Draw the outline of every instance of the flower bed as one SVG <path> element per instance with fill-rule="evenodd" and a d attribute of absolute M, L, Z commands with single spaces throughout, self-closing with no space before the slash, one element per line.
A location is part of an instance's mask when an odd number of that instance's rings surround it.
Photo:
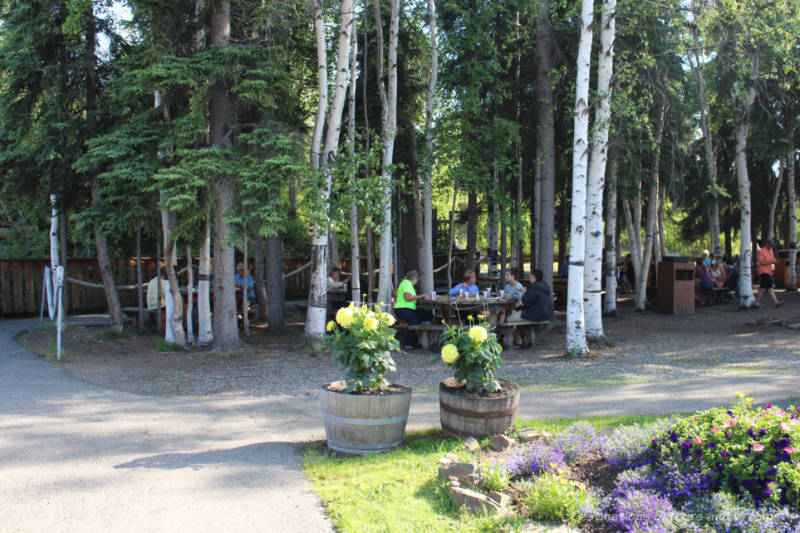
<path fill-rule="evenodd" d="M 716 408 L 686 416 L 645 425 L 623 426 L 607 436 L 586 422 L 575 422 L 559 435 L 512 447 L 502 452 L 480 451 L 473 459 L 480 465 L 479 490 L 504 492 L 512 497 L 511 510 L 536 520 L 555 520 L 565 522 L 586 532 L 617 531 L 656 532 L 800 532 L 800 447 L 799 407 L 784 409 L 767 404 L 764 408 L 753 407 L 753 399 L 739 395 L 730 408 Z M 462 452 L 461 460 L 471 459 Z"/>

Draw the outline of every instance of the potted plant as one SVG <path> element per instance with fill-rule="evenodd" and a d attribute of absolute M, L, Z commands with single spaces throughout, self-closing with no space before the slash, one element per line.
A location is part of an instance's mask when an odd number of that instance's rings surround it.
<path fill-rule="evenodd" d="M 410 406 L 412 388 L 388 383 L 384 376 L 385 372 L 395 370 L 395 365 L 391 352 L 399 348 L 392 326 L 395 320 L 391 314 L 382 312 L 378 307 L 362 306 L 356 307 L 352 304 L 336 312 L 335 321 L 330 321 L 327 326 L 331 355 L 347 369 L 346 380 L 329 383 L 322 387 L 320 397 L 328 447 L 337 451 L 358 455 L 382 452 L 398 446 L 402 441 Z"/>
<path fill-rule="evenodd" d="M 441 382 L 439 387 L 441 428 L 445 435 L 460 438 L 469 436 L 480 438 L 501 433 L 514 424 L 519 400 L 519 387 L 511 381 L 495 378 L 495 370 L 502 362 L 500 356 L 502 349 L 495 334 L 490 332 L 490 326 L 485 322 L 475 324 L 470 316 L 470 325 L 466 327 L 451 326 L 443 332 L 441 359 L 455 370 L 454 378 L 449 378 Z"/>

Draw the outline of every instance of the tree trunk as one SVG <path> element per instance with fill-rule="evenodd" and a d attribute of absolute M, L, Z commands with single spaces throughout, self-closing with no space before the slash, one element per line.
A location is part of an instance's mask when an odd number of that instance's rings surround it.
<path fill-rule="evenodd" d="M 741 308 L 749 308 L 757 305 L 752 291 L 752 259 L 751 236 L 751 200 L 750 183 L 747 165 L 747 140 L 749 129 L 749 117 L 755 97 L 755 84 L 751 83 L 747 91 L 744 102 L 742 102 L 741 116 L 738 118 L 735 129 L 735 165 L 741 206 L 740 217 L 741 244 L 740 251 L 740 271 L 738 287 L 739 291 Z M 759 68 L 759 57 L 756 53 L 753 59 L 751 82 L 755 81 Z"/>
<path fill-rule="evenodd" d="M 797 250 L 797 211 L 796 192 L 795 157 L 794 134 L 794 118 L 790 114 L 787 127 L 787 139 L 791 151 L 786 161 L 787 175 L 788 213 L 789 237 L 790 250 L 789 257 L 789 275 L 788 290 L 797 290 L 797 284 L 796 268 Z"/>
<path fill-rule="evenodd" d="M 537 22 L 536 47 L 536 87 L 538 102 L 537 106 L 539 146 L 542 152 L 539 158 L 541 162 L 541 199 L 536 201 L 540 204 L 539 225 L 539 240 L 536 244 L 539 267 L 543 272 L 545 282 L 552 288 L 555 223 L 555 207 L 556 165 L 554 130 L 554 103 L 552 83 L 550 77 L 552 69 L 552 56 L 554 41 L 549 14 L 549 0 L 541 0 Z"/>
<path fill-rule="evenodd" d="M 566 352 L 575 356 L 584 356 L 587 352 L 584 318 L 584 263 L 586 220 L 587 168 L 589 153 L 589 109 L 588 105 L 593 21 L 593 0 L 583 0 L 581 14 L 581 31 L 577 59 L 576 92 L 574 118 L 572 196 L 569 273 L 568 278 Z"/>
<path fill-rule="evenodd" d="M 637 288 L 634 309 L 641 311 L 645 310 L 647 305 L 647 285 L 651 256 L 653 252 L 654 236 L 657 229 L 657 217 L 659 189 L 659 174 L 660 156 L 666 110 L 666 106 L 662 104 L 659 115 L 655 140 L 651 172 L 651 181 L 648 188 L 648 193 L 644 251 L 641 257 L 641 272 L 637 280 Z"/>
<path fill-rule="evenodd" d="M 431 294 L 434 289 L 433 235 L 432 184 L 433 148 L 433 118 L 438 71 L 438 32 L 435 0 L 428 0 L 428 18 L 431 48 L 431 58 L 428 85 L 426 95 L 425 153 L 423 181 L 423 247 L 421 259 L 422 281 L 422 293 Z"/>
<path fill-rule="evenodd" d="M 489 206 L 487 218 L 487 272 L 490 277 L 495 277 L 495 255 L 497 250 L 498 230 L 498 203 L 501 196 L 499 193 L 499 180 L 497 166 L 497 157 L 493 158 L 493 185 L 489 201 Z"/>
<path fill-rule="evenodd" d="M 339 267 L 340 262 L 338 231 L 331 229 L 328 234 L 329 249 L 328 260 L 328 266 L 326 274 Z"/>
<path fill-rule="evenodd" d="M 279 331 L 284 325 L 284 313 L 285 291 L 283 276 L 283 238 L 281 234 L 269 236 L 265 239 L 266 253 L 266 279 L 268 298 L 268 323 L 270 331 Z"/>
<path fill-rule="evenodd" d="M 314 348 L 324 336 L 327 311 L 327 266 L 329 221 L 328 216 L 329 197 L 332 183 L 333 166 L 338 152 L 342 116 L 348 85 L 350 46 L 353 14 L 353 0 L 342 0 L 338 41 L 335 83 L 332 103 L 328 115 L 322 162 L 324 181 L 322 195 L 323 214 L 315 226 L 312 239 L 312 270 L 307 317 L 305 331 L 306 338 L 311 341 Z M 323 93 L 327 93 L 327 83 L 325 39 L 321 3 L 317 2 L 314 10 L 319 76 L 319 84 L 320 106 L 323 102 Z M 317 116 L 317 123 L 321 122 Z"/>
<path fill-rule="evenodd" d="M 245 336 L 250 336 L 249 319 L 249 310 L 247 292 L 248 292 L 249 264 L 248 241 L 246 227 L 243 227 L 242 239 L 243 243 L 242 247 L 244 270 L 245 268 L 244 279 L 242 284 L 241 295 L 242 327 Z"/>
<path fill-rule="evenodd" d="M 666 187 L 662 187 L 659 196 L 659 202 L 657 218 L 658 228 L 659 253 L 657 263 L 661 262 L 661 259 L 667 252 L 665 240 L 664 217 L 665 207 Z"/>
<path fill-rule="evenodd" d="M 193 263 L 191 246 L 187 244 L 187 297 L 186 320 L 186 329 L 187 343 L 190 345 L 195 345 L 193 321 L 194 301 L 193 295 L 194 289 Z"/>
<path fill-rule="evenodd" d="M 210 220 L 206 217 L 205 228 L 205 234 L 200 247 L 198 269 L 198 336 L 197 341 L 200 346 L 210 345 L 213 340 L 212 318 L 210 304 L 210 283 L 211 263 L 210 259 L 211 247 L 211 227 Z"/>
<path fill-rule="evenodd" d="M 161 301 L 162 303 L 162 282 L 161 284 L 162 276 L 162 265 L 163 259 L 161 247 L 161 242 L 157 240 L 156 247 L 156 277 L 159 281 L 156 285 L 157 291 L 157 300 L 159 304 L 156 315 L 157 330 L 160 334 L 163 329 L 163 319 Z"/>
<path fill-rule="evenodd" d="M 371 155 L 369 118 L 368 91 L 368 77 L 367 73 L 368 57 L 368 48 L 367 21 L 365 16 L 363 27 L 364 27 L 364 35 L 363 58 L 364 72 L 362 76 L 362 106 L 363 110 L 366 135 L 364 141 L 366 154 Z M 366 228 L 365 234 L 367 273 L 367 302 L 371 304 L 374 302 L 375 280 L 374 237 L 373 227 L 371 225 Z M 365 165 L 365 180 L 369 180 L 370 174 L 370 169 L 369 165 Z"/>
<path fill-rule="evenodd" d="M 256 299 L 258 306 L 258 321 L 262 322 L 266 320 L 267 299 L 267 292 L 265 283 L 264 252 L 265 243 L 264 238 L 259 236 L 256 240 L 254 248 L 255 272 L 255 289 Z"/>
<path fill-rule="evenodd" d="M 350 191 L 351 199 L 349 208 L 351 247 L 350 253 L 351 261 L 351 300 L 355 302 L 361 302 L 360 275 L 360 265 L 359 232 L 357 199 L 358 193 L 358 169 L 354 168 L 351 177 Z M 356 100 L 357 69 L 358 37 L 357 31 L 354 30 L 351 35 L 350 76 L 350 81 L 348 97 L 348 142 L 351 161 L 355 161 Z"/>
<path fill-rule="evenodd" d="M 374 3 L 378 51 L 378 85 L 382 107 L 382 178 L 384 190 L 382 205 L 383 214 L 382 227 L 380 238 L 380 267 L 378 297 L 379 303 L 388 305 L 391 301 L 392 248 L 392 180 L 391 169 L 397 125 L 397 48 L 400 12 L 400 0 L 391 0 L 390 31 L 387 59 L 388 67 L 388 91 L 384 84 L 383 37 L 380 8 L 380 0 L 375 0 Z"/>
<path fill-rule="evenodd" d="M 234 207 L 234 184 L 231 175 L 223 175 L 216 180 L 216 200 L 213 231 L 214 269 L 214 311 L 213 316 L 214 348 L 219 351 L 231 351 L 238 348 L 241 344 L 238 331 L 234 281 L 235 269 L 234 247 L 228 243 L 232 231 L 225 217 L 230 215 Z M 231 128 L 234 121 L 234 112 L 232 98 L 225 80 L 216 79 L 211 89 L 208 110 L 210 145 L 225 150 L 231 150 Z M 211 7 L 212 16 L 209 37 L 210 44 L 223 47 L 230 45 L 230 29 L 231 21 L 229 0 L 214 0 Z"/>
<path fill-rule="evenodd" d="M 454 286 L 452 278 L 452 271 L 453 251 L 455 236 L 454 237 L 455 225 L 455 208 L 457 195 L 457 191 L 456 187 L 453 187 L 453 194 L 451 208 L 449 214 L 449 240 L 447 269 L 447 285 L 448 289 Z"/>
<path fill-rule="evenodd" d="M 138 315 L 138 333 L 143 335 L 144 329 L 145 314 L 144 309 L 144 290 L 143 285 L 144 281 L 143 276 L 143 272 L 141 259 L 142 249 L 142 228 L 140 224 L 137 228 L 136 247 L 136 251 L 137 293 Z"/>
<path fill-rule="evenodd" d="M 177 254 L 176 245 L 173 235 L 176 225 L 176 214 L 162 206 L 161 214 L 164 254 L 164 261 L 169 287 L 167 298 L 169 305 L 167 315 L 167 326 L 165 336 L 165 341 L 174 343 L 180 346 L 186 346 L 185 332 L 183 326 L 183 300 L 179 288 L 179 284 L 175 270 L 175 266 Z M 162 205 L 165 199 L 163 191 L 159 191 Z"/>
<path fill-rule="evenodd" d="M 616 0 L 603 0 L 601 26 L 601 37 L 598 66 L 597 103 L 595 118 L 595 133 L 592 144 L 587 192 L 586 217 L 586 234 L 584 282 L 584 305 L 586 337 L 593 340 L 604 339 L 602 320 L 602 293 L 603 209 L 604 190 L 608 145 L 609 126 L 611 113 L 610 108 L 611 93 L 610 82 L 613 69 L 613 46 L 615 30 L 615 18 Z"/>
<path fill-rule="evenodd" d="M 773 239 L 775 234 L 775 216 L 780 195 L 780 192 L 783 181 L 784 174 L 786 169 L 783 163 L 783 159 L 779 159 L 778 164 L 777 183 L 774 187 L 769 209 L 769 214 L 767 235 L 767 239 Z"/>
<path fill-rule="evenodd" d="M 617 221 L 618 217 L 617 208 L 617 174 L 618 170 L 616 150 L 611 148 L 608 155 L 608 167 L 606 223 L 605 230 L 606 234 L 605 243 L 606 247 L 605 266 L 605 281 L 606 292 L 604 310 L 605 314 L 615 314 L 617 310 L 616 306 L 617 296 L 617 277 L 616 277 L 618 257 Z"/>
<path fill-rule="evenodd" d="M 631 213 L 630 200 L 623 194 L 622 201 L 623 214 L 626 222 L 626 227 L 629 237 L 629 248 L 632 262 L 634 269 L 634 279 L 630 280 L 632 285 L 640 277 L 641 269 L 641 249 L 635 236 L 636 232 L 641 231 L 634 222 Z"/>
<path fill-rule="evenodd" d="M 706 89 L 699 58 L 700 43 L 697 26 L 692 26 L 692 32 L 694 51 L 688 55 L 689 63 L 697 84 L 700 113 L 700 124 L 703 135 L 704 150 L 707 175 L 711 191 L 711 199 L 709 213 L 709 225 L 711 241 L 711 249 L 716 257 L 721 255 L 719 211 L 719 202 L 717 190 L 717 171 L 716 154 L 713 147 L 713 138 L 711 130 L 709 115 L 709 106 Z"/>
<path fill-rule="evenodd" d="M 465 266 L 466 270 L 476 270 L 476 258 L 475 258 L 477 246 L 477 227 L 478 217 L 477 194 L 471 190 L 468 194 L 467 221 L 467 240 Z"/>

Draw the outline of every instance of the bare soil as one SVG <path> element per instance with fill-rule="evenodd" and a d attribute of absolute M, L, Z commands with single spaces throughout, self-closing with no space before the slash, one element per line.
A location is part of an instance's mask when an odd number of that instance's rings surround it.
<path fill-rule="evenodd" d="M 740 311 L 732 304 L 698 308 L 693 316 L 666 315 L 653 311 L 633 312 L 630 298 L 620 301 L 618 315 L 604 318 L 607 342 L 588 358 L 564 357 L 564 314 L 557 314 L 549 331 L 538 333 L 535 346 L 528 350 L 511 350 L 503 352 L 503 365 L 496 374 L 529 389 L 585 388 L 640 383 L 651 383 L 724 375 L 766 376 L 800 372 L 800 331 L 789 327 L 800 323 L 800 294 L 777 292 L 786 305 L 775 309 L 766 295 L 759 310 Z M 199 348 L 176 351 L 166 350 L 155 333 L 108 340 L 99 328 L 71 326 L 64 336 L 62 368 L 73 377 L 106 388 L 145 395 L 193 397 L 226 396 L 253 398 L 271 395 L 316 395 L 323 384 L 343 379 L 344 372 L 329 356 L 310 356 L 293 349 L 303 334 L 302 314 L 293 313 L 284 327 L 274 332 L 264 324 L 253 325 L 242 349 L 230 355 Z M 453 375 L 434 353 L 418 349 L 395 357 L 398 370 L 386 376 L 389 381 L 413 387 L 417 391 L 436 391 L 440 381 Z M 51 329 L 24 333 L 17 339 L 22 345 L 44 357 L 54 358 L 55 332 Z"/>

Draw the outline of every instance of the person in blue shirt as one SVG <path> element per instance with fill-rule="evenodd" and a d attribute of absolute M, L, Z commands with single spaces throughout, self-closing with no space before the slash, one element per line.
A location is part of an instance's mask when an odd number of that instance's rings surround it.
<path fill-rule="evenodd" d="M 479 291 L 476 281 L 476 274 L 473 270 L 469 269 L 464 272 L 464 281 L 463 281 L 452 288 L 449 292 L 450 297 L 458 297 L 460 292 L 463 289 L 466 293 L 477 294 Z"/>
<path fill-rule="evenodd" d="M 238 288 L 243 289 L 245 284 L 245 274 L 246 278 L 247 298 L 249 302 L 255 300 L 254 284 L 254 280 L 250 273 L 246 274 L 244 263 L 237 263 L 236 273 L 234 277 L 235 286 Z"/>

